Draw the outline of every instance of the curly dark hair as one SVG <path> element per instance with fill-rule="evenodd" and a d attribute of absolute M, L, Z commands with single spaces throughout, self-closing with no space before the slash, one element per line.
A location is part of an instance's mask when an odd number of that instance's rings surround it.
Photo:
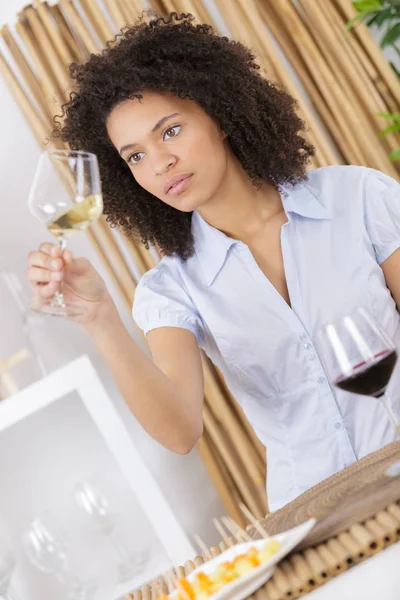
<path fill-rule="evenodd" d="M 227 136 L 231 148 L 256 187 L 266 180 L 277 189 L 284 184 L 294 184 L 306 178 L 306 164 L 315 150 L 300 134 L 305 128 L 305 124 L 296 114 L 297 103 L 289 94 L 261 76 L 254 54 L 241 44 L 216 34 L 211 26 L 204 24 L 195 24 L 193 15 L 171 13 L 167 20 L 156 16 L 147 22 L 143 16 L 133 26 L 123 29 L 99 55 L 92 54 L 85 64 L 72 63 L 70 73 L 75 83 L 69 102 L 63 106 L 62 122 L 58 121 L 54 132 L 68 143 L 71 149 L 91 151 L 98 156 L 107 221 L 113 226 L 119 226 L 125 235 L 138 238 L 148 247 L 151 243 L 157 245 L 162 254 L 169 256 L 176 254 L 184 260 L 193 255 L 194 243 L 191 231 L 191 212 L 186 213 L 169 206 L 139 186 L 126 163 L 112 144 L 106 131 L 106 120 L 112 109 L 124 100 L 136 97 L 143 91 L 169 92 L 179 97 L 193 100 L 209 115 L 215 118 Z"/>

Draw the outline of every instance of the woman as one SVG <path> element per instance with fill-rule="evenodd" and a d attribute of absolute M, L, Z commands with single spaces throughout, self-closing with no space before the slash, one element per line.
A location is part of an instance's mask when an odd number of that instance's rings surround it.
<path fill-rule="evenodd" d="M 312 339 L 321 324 L 365 304 L 393 337 L 399 335 L 400 259 L 400 223 L 399 184 L 381 173 L 362 167 L 333 166 L 306 173 L 306 166 L 315 149 L 301 136 L 305 124 L 296 116 L 294 99 L 261 77 L 251 52 L 240 44 L 218 36 L 206 25 L 195 25 L 190 16 L 172 14 L 167 22 L 158 18 L 128 29 L 100 55 L 92 55 L 86 64 L 71 66 L 77 89 L 67 105 L 60 133 L 73 149 L 86 149 L 99 157 L 107 220 L 147 244 L 156 244 L 165 258 L 139 281 L 132 315 L 147 335 L 152 361 L 139 349 L 124 327 L 104 283 L 88 261 L 47 243 L 29 255 L 28 277 L 38 302 L 46 302 L 63 280 L 67 301 L 82 304 L 89 310 L 78 320 L 102 353 L 128 405 L 150 435 L 172 451 L 184 454 L 192 449 L 202 432 L 203 380 L 199 348 L 203 348 L 224 375 L 229 386 L 268 452 L 268 493 L 271 510 L 279 508 L 305 490 L 368 453 L 394 440 L 394 430 L 378 400 L 331 390 Z"/>

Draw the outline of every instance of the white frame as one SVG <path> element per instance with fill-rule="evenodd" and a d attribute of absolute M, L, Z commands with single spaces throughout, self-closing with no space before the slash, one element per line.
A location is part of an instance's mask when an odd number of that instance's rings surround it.
<path fill-rule="evenodd" d="M 135 446 L 129 433 L 117 412 L 88 356 L 83 355 L 0 403 L 0 432 L 8 428 L 62 398 L 69 393 L 74 392 L 78 394 L 126 479 L 133 490 L 140 506 L 154 529 L 168 557 L 174 565 L 180 565 L 195 555 L 195 551 L 175 515 Z"/>

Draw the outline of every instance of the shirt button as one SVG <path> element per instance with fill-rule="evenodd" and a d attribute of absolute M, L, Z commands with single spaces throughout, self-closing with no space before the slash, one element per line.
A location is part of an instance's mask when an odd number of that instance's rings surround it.
<path fill-rule="evenodd" d="M 307 343 L 303 345 L 303 348 L 306 350 L 310 350 L 312 347 L 313 346 L 309 343 Z"/>
<path fill-rule="evenodd" d="M 342 426 L 340 422 L 336 422 L 334 425 L 335 429 L 338 430 L 342 428 Z"/>
<path fill-rule="evenodd" d="M 325 382 L 325 378 L 321 376 L 319 377 L 318 377 L 317 381 L 319 384 L 323 384 Z"/>
<path fill-rule="evenodd" d="M 310 362 L 315 360 L 316 359 L 316 355 L 314 354 L 310 354 L 308 357 L 308 361 L 310 361 Z"/>
<path fill-rule="evenodd" d="M 299 340 L 303 341 L 304 340 L 306 339 L 306 334 L 302 333 L 299 335 Z"/>

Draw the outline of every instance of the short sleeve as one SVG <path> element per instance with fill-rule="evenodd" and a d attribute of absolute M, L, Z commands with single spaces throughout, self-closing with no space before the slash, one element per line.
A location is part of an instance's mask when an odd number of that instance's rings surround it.
<path fill-rule="evenodd" d="M 189 330 L 195 335 L 200 346 L 203 346 L 203 329 L 201 319 L 183 285 L 179 280 L 179 275 L 169 271 L 161 264 L 144 274 L 140 280 L 136 289 L 132 313 L 134 320 L 146 336 L 150 330 L 162 327 L 176 327 Z"/>
<path fill-rule="evenodd" d="M 364 206 L 366 227 L 373 246 L 378 264 L 382 264 L 394 252 L 400 247 L 400 184 L 392 178 L 378 171 L 371 169 L 367 169 L 367 173 L 365 191 L 365 202 Z"/>

